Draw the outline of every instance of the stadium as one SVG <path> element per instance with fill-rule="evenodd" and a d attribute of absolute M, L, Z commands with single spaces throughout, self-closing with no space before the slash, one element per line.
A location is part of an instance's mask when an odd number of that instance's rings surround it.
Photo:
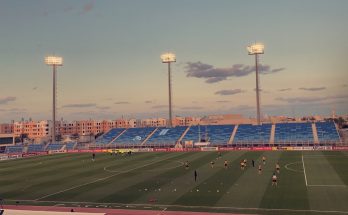
<path fill-rule="evenodd" d="M 65 214 L 96 215 L 239 215 L 264 214 L 348 215 L 348 131 L 346 58 L 337 56 L 346 51 L 340 42 L 346 39 L 348 29 L 339 22 L 347 18 L 346 3 L 311 2 L 253 3 L 222 1 L 218 3 L 191 0 L 186 3 L 153 1 L 126 2 L 85 0 L 48 2 L 38 0 L 28 3 L 15 1 L 5 1 L 0 8 L 0 20 L 4 20 L 4 41 L 0 55 L 4 58 L 0 67 L 0 118 L 0 215 L 61 215 Z M 176 48 L 175 52 L 162 52 L 167 46 Z M 49 54 L 53 49 L 64 54 L 64 65 L 62 55 Z M 252 42 L 255 36 L 266 43 Z M 177 63 L 176 53 L 183 57 Z M 41 73 L 50 74 L 49 79 Z"/>
<path fill-rule="evenodd" d="M 127 128 L 114 128 L 97 138 L 94 144 L 63 143 L 37 144 L 7 146 L 1 155 L 1 195 L 5 210 L 26 210 L 36 214 L 54 211 L 83 213 L 118 214 L 192 214 L 184 211 L 195 211 L 204 214 L 341 214 L 347 213 L 347 144 L 341 137 L 334 122 L 285 123 L 254 125 L 249 124 L 163 127 Z M 278 162 L 280 166 L 277 186 L 270 185 L 270 179 Z M 239 160 L 246 160 L 246 168 L 241 169 Z M 266 163 L 262 163 L 262 157 L 266 157 Z M 194 170 L 198 176 L 194 179 Z M 228 166 L 223 166 L 227 160 Z"/>

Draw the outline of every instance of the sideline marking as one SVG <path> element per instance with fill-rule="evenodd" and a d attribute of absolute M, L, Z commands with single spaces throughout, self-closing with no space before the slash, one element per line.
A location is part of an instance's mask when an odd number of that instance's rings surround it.
<path fill-rule="evenodd" d="M 83 204 L 90 204 L 91 206 L 94 204 L 98 205 L 103 204 L 110 206 L 119 208 L 120 207 L 133 206 L 137 207 L 138 206 L 149 206 L 156 207 L 167 210 L 168 208 L 170 211 L 170 207 L 172 207 L 200 209 L 204 208 L 209 209 L 220 209 L 241 210 L 262 211 L 279 211 L 300 212 L 307 212 L 326 213 L 331 213 L 348 214 L 348 211 L 337 211 L 331 210 L 333 211 L 325 210 L 316 210 L 312 209 L 308 210 L 295 209 L 277 208 L 246 208 L 240 207 L 208 206 L 196 206 L 180 205 L 176 205 L 154 204 L 133 204 L 113 203 L 91 202 L 76 202 L 54 201 L 48 201 L 42 200 L 44 201 L 28 200 L 21 200 L 20 201 L 27 202 L 38 202 L 55 203 L 76 204 L 80 204 L 80 208 L 82 203 Z M 12 200 L 13 201 L 18 201 L 20 200 Z M 5 209 L 7 205 L 5 205 Z M 19 207 L 21 206 L 17 206 L 15 207 Z"/>
<path fill-rule="evenodd" d="M 346 185 L 319 185 L 321 184 L 317 185 L 309 185 L 307 181 L 307 178 L 305 168 L 304 159 L 303 152 L 302 154 L 302 159 L 303 169 L 305 180 L 306 187 L 346 187 Z"/>
<path fill-rule="evenodd" d="M 306 173 L 304 161 L 303 154 L 302 152 L 302 159 L 303 169 L 305 180 L 306 187 L 308 187 L 308 185 Z"/>
<path fill-rule="evenodd" d="M 157 215 L 164 215 L 162 213 L 166 211 L 167 210 L 166 206 L 164 209 L 160 211 Z"/>
<path fill-rule="evenodd" d="M 346 185 L 308 185 L 308 187 L 346 187 Z"/>
<path fill-rule="evenodd" d="M 35 199 L 35 201 L 36 201 L 52 196 L 58 194 L 71 190 L 87 185 L 91 184 L 108 179 L 110 178 L 121 174 L 130 172 L 153 164 L 156 163 L 170 159 L 175 157 L 177 156 L 171 156 L 171 157 L 164 159 L 159 160 L 151 162 L 147 164 L 145 164 L 141 166 L 133 168 L 123 172 L 119 172 L 106 177 L 97 179 L 90 182 L 87 182 L 83 184 L 75 186 L 59 191 L 58 191 L 54 193 L 48 194 L 44 196 Z"/>

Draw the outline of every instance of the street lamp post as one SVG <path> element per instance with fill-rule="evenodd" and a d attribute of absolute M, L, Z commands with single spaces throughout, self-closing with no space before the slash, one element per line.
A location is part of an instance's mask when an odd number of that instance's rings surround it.
<path fill-rule="evenodd" d="M 255 61 L 256 79 L 256 94 L 257 112 L 257 124 L 259 125 L 261 124 L 260 115 L 260 96 L 259 81 L 258 62 L 258 55 L 260 54 L 264 54 L 264 45 L 261 43 L 256 43 L 247 47 L 248 53 L 250 55 L 255 55 Z"/>
<path fill-rule="evenodd" d="M 57 67 L 63 65 L 63 59 L 62 57 L 54 56 L 49 56 L 45 57 L 45 64 L 53 67 L 53 101 L 52 120 L 53 124 L 52 135 L 52 142 L 53 144 L 56 140 L 56 75 Z"/>
<path fill-rule="evenodd" d="M 172 127 L 172 94 L 171 77 L 171 63 L 176 62 L 176 58 L 175 54 L 171 53 L 165 53 L 161 55 L 162 63 L 167 63 L 168 65 L 168 79 L 169 97 L 169 120 L 168 127 Z"/>

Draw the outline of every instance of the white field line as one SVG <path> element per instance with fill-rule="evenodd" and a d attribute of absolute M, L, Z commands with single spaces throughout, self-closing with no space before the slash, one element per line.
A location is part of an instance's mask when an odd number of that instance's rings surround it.
<path fill-rule="evenodd" d="M 303 170 L 305 179 L 305 183 L 308 188 L 308 185 L 306 173 L 304 161 L 303 155 L 302 153 L 302 158 Z"/>
<path fill-rule="evenodd" d="M 345 156 L 337 155 L 306 155 L 303 157 L 308 158 L 317 158 L 332 157 L 343 157 Z"/>
<path fill-rule="evenodd" d="M 302 158 L 303 170 L 305 179 L 306 187 L 346 187 L 346 185 L 333 185 L 327 184 L 329 185 L 319 185 L 321 184 L 316 185 L 312 185 L 308 184 L 307 179 L 305 168 L 304 159 L 304 157 L 302 153 Z M 305 157 L 308 158 L 308 156 Z"/>
<path fill-rule="evenodd" d="M 308 185 L 308 187 L 346 187 L 346 185 Z"/>
<path fill-rule="evenodd" d="M 298 161 L 296 162 L 289 163 L 284 166 L 285 168 L 286 169 L 290 171 L 297 172 L 301 172 L 302 174 L 303 170 L 298 170 L 288 167 L 294 164 L 301 163 L 303 162 L 299 161 Z"/>
<path fill-rule="evenodd" d="M 163 215 L 163 211 L 164 213 L 167 209 L 168 208 L 164 208 L 164 209 L 160 211 L 157 215 Z"/>
<path fill-rule="evenodd" d="M 283 209 L 277 208 L 251 208 L 235 207 L 213 206 L 198 206 L 176 205 L 154 204 L 135 204 L 113 203 L 91 202 L 77 202 L 55 201 L 48 201 L 42 200 L 44 201 L 28 200 L 12 200 L 11 198 L 11 201 L 33 202 L 51 203 L 70 204 L 77 204 L 81 206 L 81 205 L 85 204 L 94 205 L 92 204 L 99 205 L 107 205 L 113 207 L 129 206 L 140 207 L 148 206 L 153 208 L 155 207 L 162 208 L 166 210 L 171 208 L 172 207 L 200 209 L 220 209 L 241 210 L 262 211 L 282 211 L 287 212 L 285 211 L 292 212 L 312 212 L 328 214 L 329 213 L 344 214 L 348 214 L 348 211 L 344 211 L 324 210 L 317 210 L 311 209 L 307 210 L 303 209 L 289 209 L 281 208 Z"/>
<path fill-rule="evenodd" d="M 153 164 L 156 163 L 170 159 L 176 156 L 172 156 L 172 157 L 167 158 L 155 161 L 145 164 L 144 165 L 133 168 L 126 171 L 116 173 L 106 177 L 97 179 L 90 182 L 89 182 L 75 186 L 62 190 L 58 191 L 54 193 L 48 194 L 44 196 L 40 197 L 34 200 L 36 201 L 52 196 L 58 194 L 81 187 L 91 184 L 108 179 L 121 174 L 126 173 L 142 168 Z"/>

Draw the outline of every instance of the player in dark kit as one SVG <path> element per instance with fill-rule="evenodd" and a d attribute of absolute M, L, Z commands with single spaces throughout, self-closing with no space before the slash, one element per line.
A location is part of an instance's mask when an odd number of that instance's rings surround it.
<path fill-rule="evenodd" d="M 197 180 L 198 175 L 196 169 L 194 172 L 194 177 L 195 183 Z"/>
<path fill-rule="evenodd" d="M 255 167 L 255 162 L 256 161 L 252 160 L 252 166 Z"/>
<path fill-rule="evenodd" d="M 92 161 L 95 161 L 95 153 L 93 153 L 92 156 Z"/>

